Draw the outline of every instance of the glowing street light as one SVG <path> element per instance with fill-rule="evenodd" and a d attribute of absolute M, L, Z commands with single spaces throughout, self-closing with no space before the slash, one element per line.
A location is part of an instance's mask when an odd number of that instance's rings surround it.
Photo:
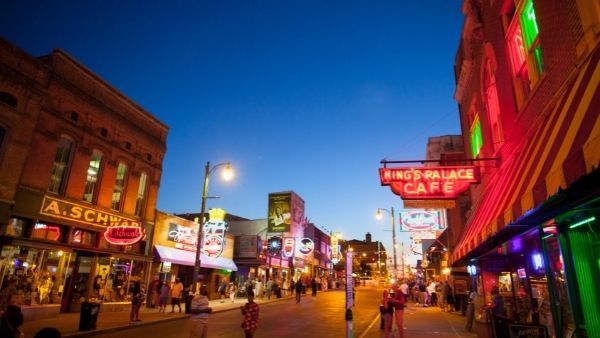
<path fill-rule="evenodd" d="M 216 169 L 223 166 L 225 167 L 222 171 L 222 178 L 226 181 L 233 179 L 234 173 L 231 165 L 229 162 L 217 164 L 212 167 L 210 166 L 210 162 L 206 162 L 205 168 L 201 204 L 201 209 L 199 221 L 199 229 L 198 233 L 194 272 L 192 278 L 192 292 L 196 292 L 197 283 L 201 265 L 201 255 L 203 243 L 202 235 L 203 233 L 203 225 L 205 222 L 204 218 L 206 205 L 206 200 L 208 198 L 208 188 L 210 175 L 214 173 Z"/>
<path fill-rule="evenodd" d="M 381 220 L 383 217 L 382 211 L 384 211 L 388 212 L 391 216 L 392 235 L 393 247 L 393 260 L 394 272 L 396 275 L 397 271 L 397 253 L 396 255 L 397 247 L 396 242 L 395 221 L 394 209 L 392 206 L 390 210 L 382 208 L 378 208 L 375 216 L 377 220 Z M 404 276 L 404 272 L 403 270 L 402 273 L 402 277 Z M 404 266 L 403 269 L 404 270 Z"/>

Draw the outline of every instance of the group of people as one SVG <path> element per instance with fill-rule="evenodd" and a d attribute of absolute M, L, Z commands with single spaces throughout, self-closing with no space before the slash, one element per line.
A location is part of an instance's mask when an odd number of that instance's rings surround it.
<path fill-rule="evenodd" d="M 159 312 L 165 313 L 170 298 L 171 310 L 172 314 L 175 310 L 175 306 L 177 306 L 179 312 L 181 312 L 181 303 L 184 290 L 184 286 L 180 279 L 176 278 L 175 282 L 172 283 L 168 280 L 163 282 L 157 279 L 150 283 L 149 289 L 150 295 L 149 299 L 150 307 L 155 308 L 158 304 Z"/>
<path fill-rule="evenodd" d="M 212 309 L 209 305 L 208 294 L 207 289 L 205 284 L 202 284 L 199 291 L 194 296 L 191 303 L 191 315 L 190 319 L 192 323 L 190 333 L 190 338 L 204 338 L 208 337 L 208 315 L 212 313 Z M 241 327 L 246 338 L 252 338 L 258 325 L 259 309 L 259 305 L 254 300 L 254 292 L 250 289 L 247 293 L 247 301 L 240 309 L 242 316 L 242 320 Z"/>

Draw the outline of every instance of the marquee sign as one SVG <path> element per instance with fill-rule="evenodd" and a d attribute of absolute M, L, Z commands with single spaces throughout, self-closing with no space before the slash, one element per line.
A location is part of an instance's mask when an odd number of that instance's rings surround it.
<path fill-rule="evenodd" d="M 409 167 L 387 168 L 380 168 L 380 178 L 382 186 L 389 185 L 392 191 L 403 199 L 409 200 L 413 199 L 417 200 L 422 199 L 454 199 L 461 193 L 467 190 L 471 183 L 480 183 L 480 177 L 479 168 L 475 166 L 444 166 L 442 167 Z"/>
<path fill-rule="evenodd" d="M 140 226 L 140 221 L 135 219 L 124 217 L 122 215 L 102 210 L 91 208 L 85 205 L 77 204 L 70 201 L 59 199 L 49 196 L 44 196 L 40 210 L 40 214 L 71 221 L 102 228 L 113 226 Z"/>
<path fill-rule="evenodd" d="M 295 239 L 292 237 L 285 237 L 283 240 L 283 256 L 287 258 L 289 258 L 293 256 L 295 247 Z"/>
<path fill-rule="evenodd" d="M 225 244 L 225 233 L 227 229 L 227 224 L 224 220 L 226 213 L 224 209 L 209 209 L 209 219 L 203 226 L 204 233 L 203 244 L 203 252 L 207 257 L 214 258 L 218 258 L 222 254 Z"/>

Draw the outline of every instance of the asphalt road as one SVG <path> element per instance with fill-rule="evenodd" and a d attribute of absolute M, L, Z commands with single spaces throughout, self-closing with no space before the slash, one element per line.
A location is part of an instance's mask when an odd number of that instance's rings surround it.
<path fill-rule="evenodd" d="M 315 297 L 306 294 L 299 305 L 292 299 L 260 305 L 259 326 L 254 337 L 284 338 L 297 337 L 326 338 L 333 337 L 374 338 L 384 337 L 379 327 L 379 301 L 382 290 L 366 287 L 357 288 L 356 304 L 353 310 L 353 319 L 350 332 L 345 318 L 345 293 L 341 291 L 331 291 L 320 293 Z M 443 313 L 439 308 L 419 308 L 411 304 L 405 311 L 405 337 L 432 337 L 441 338 L 476 337 L 471 333 L 466 333 L 461 329 L 464 324 L 464 317 L 454 314 Z M 95 337 L 126 338 L 141 337 L 180 338 L 189 336 L 189 319 L 182 319 L 166 322 L 135 326 L 130 329 L 95 335 Z M 209 337 L 235 338 L 244 336 L 240 327 L 242 316 L 238 309 L 212 314 L 209 319 Z"/>

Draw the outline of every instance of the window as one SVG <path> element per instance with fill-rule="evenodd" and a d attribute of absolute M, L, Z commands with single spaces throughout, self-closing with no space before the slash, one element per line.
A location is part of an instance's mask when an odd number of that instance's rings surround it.
<path fill-rule="evenodd" d="M 87 177 L 84 192 L 83 200 L 91 203 L 94 201 L 96 188 L 101 167 L 102 157 L 102 153 L 98 150 L 94 149 L 91 157 L 87 173 Z"/>
<path fill-rule="evenodd" d="M 506 40 L 513 77 L 514 85 L 516 93 L 517 105 L 520 107 L 531 90 L 539 81 L 544 68 L 539 40 L 539 33 L 533 0 L 525 0 L 521 9 L 517 14 L 513 16 L 506 35 Z"/>
<path fill-rule="evenodd" d="M 495 152 L 499 149 L 503 141 L 503 134 L 500 116 L 500 111 L 495 74 L 492 66 L 492 62 L 491 58 L 487 58 L 485 63 L 484 76 L 484 80 L 485 102 L 492 134 L 493 148 Z"/>
<path fill-rule="evenodd" d="M 146 194 L 147 178 L 147 174 L 143 172 L 142 172 L 140 176 L 139 184 L 138 188 L 136 204 L 135 215 L 138 216 L 142 216 L 142 212 L 144 208 Z"/>
<path fill-rule="evenodd" d="M 473 122 L 470 129 L 470 137 L 471 149 L 473 158 L 477 158 L 479 156 L 483 143 L 480 119 L 477 113 Z"/>
<path fill-rule="evenodd" d="M 53 225 L 42 223 L 35 223 L 32 233 L 32 238 L 41 239 L 52 241 L 59 241 L 61 236 L 61 227 L 58 225 Z"/>
<path fill-rule="evenodd" d="M 59 194 L 64 192 L 65 185 L 66 181 L 67 168 L 70 162 L 71 154 L 72 154 L 73 142 L 65 137 L 61 137 L 58 143 L 57 149 L 51 172 L 50 182 L 49 186 L 48 191 Z"/>
<path fill-rule="evenodd" d="M 121 210 L 122 197 L 126 181 L 127 166 L 121 162 L 120 162 L 117 169 L 116 179 L 114 188 L 112 196 L 111 208 L 114 210 Z"/>
<path fill-rule="evenodd" d="M 17 102 L 18 102 L 16 98 L 10 94 L 5 92 L 0 92 L 0 102 L 1 102 L 15 108 L 17 107 Z"/>
<path fill-rule="evenodd" d="M 0 234 L 8 236 L 17 237 L 22 237 L 25 229 L 26 223 L 24 220 L 16 218 L 11 218 L 6 226 L 0 232 Z"/>
<path fill-rule="evenodd" d="M 72 236 L 71 241 L 72 244 L 83 245 L 95 246 L 96 242 L 96 232 L 83 230 L 81 229 L 74 229 L 73 232 Z"/>

